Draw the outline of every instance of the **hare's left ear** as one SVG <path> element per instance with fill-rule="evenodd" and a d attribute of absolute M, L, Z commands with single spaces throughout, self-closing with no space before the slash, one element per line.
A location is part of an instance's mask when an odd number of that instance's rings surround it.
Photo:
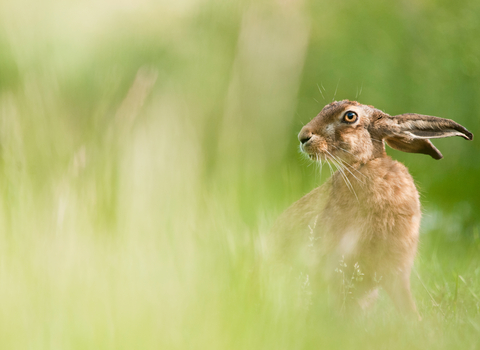
<path fill-rule="evenodd" d="M 389 146 L 395 149 L 406 152 L 427 154 L 431 156 L 435 159 L 440 159 L 444 156 L 439 151 L 428 139 L 451 137 L 452 136 L 459 136 L 469 140 L 473 140 L 473 134 L 459 124 L 451 120 L 436 117 L 417 114 L 404 114 L 391 117 L 384 115 L 380 122 L 383 136 L 384 139 Z"/>

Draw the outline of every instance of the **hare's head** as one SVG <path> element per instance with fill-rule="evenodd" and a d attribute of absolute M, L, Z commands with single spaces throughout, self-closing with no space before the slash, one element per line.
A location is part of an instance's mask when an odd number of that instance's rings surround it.
<path fill-rule="evenodd" d="M 441 159 L 442 155 L 428 139 L 455 136 L 460 136 L 468 140 L 473 140 L 473 135 L 467 129 L 451 120 L 418 114 L 406 114 L 391 116 L 371 106 L 363 105 L 355 101 L 342 100 L 344 101 L 334 102 L 324 107 L 316 117 L 303 127 L 298 136 L 301 143 L 301 149 L 313 159 L 322 160 L 339 158 L 351 164 L 356 163 L 365 163 L 372 159 L 385 156 L 385 150 L 384 141 L 392 148 L 406 152 L 427 154 L 436 159 Z"/>

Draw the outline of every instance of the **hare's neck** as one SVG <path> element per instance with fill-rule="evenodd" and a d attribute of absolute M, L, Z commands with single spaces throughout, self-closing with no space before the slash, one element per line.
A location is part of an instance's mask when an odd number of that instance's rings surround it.
<path fill-rule="evenodd" d="M 417 192 L 412 178 L 404 165 L 386 156 L 380 158 L 376 158 L 363 164 L 355 164 L 351 166 L 346 166 L 342 169 L 337 171 L 332 178 L 332 187 L 336 189 L 331 193 L 341 193 L 346 196 L 351 196 L 356 197 L 359 201 L 363 198 L 367 200 L 373 196 L 377 197 L 387 192 L 404 192 L 398 188 L 404 188 L 406 191 Z"/>

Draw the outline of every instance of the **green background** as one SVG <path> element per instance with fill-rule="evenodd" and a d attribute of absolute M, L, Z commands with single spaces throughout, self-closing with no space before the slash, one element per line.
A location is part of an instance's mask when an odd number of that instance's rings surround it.
<path fill-rule="evenodd" d="M 226 1 L 212 0 L 148 1 L 20 1 L 0 3 L 0 301 L 0 344 L 1 348 L 69 349 L 98 348 L 238 349 L 399 348 L 475 348 L 479 346 L 480 316 L 480 145 L 457 137 L 433 141 L 445 157 L 441 160 L 387 149 L 388 154 L 406 164 L 420 189 L 423 209 L 420 250 L 412 280 L 413 290 L 423 320 L 420 324 L 400 318 L 385 295 L 366 318 L 344 317 L 328 306 L 329 293 L 312 289 L 301 275 L 303 292 L 277 278 L 251 277 L 266 253 L 265 236 L 276 217 L 291 203 L 327 179 L 329 171 L 320 172 L 299 154 L 297 132 L 331 100 L 351 99 L 374 106 L 392 115 L 412 112 L 454 119 L 480 138 L 480 1 L 428 1 Z M 307 308 L 296 303 L 308 298 Z"/>

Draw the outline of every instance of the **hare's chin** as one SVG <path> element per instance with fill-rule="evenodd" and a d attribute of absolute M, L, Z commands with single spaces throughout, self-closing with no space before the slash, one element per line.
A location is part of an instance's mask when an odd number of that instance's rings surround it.
<path fill-rule="evenodd" d="M 306 153 L 310 159 L 314 161 L 325 160 L 325 156 L 323 154 L 319 153 L 308 153 L 310 152 Z"/>
<path fill-rule="evenodd" d="M 312 160 L 317 161 L 321 160 L 325 160 L 326 156 L 322 151 L 308 143 L 304 144 L 306 145 L 301 145 L 300 148 L 302 152 Z"/>

